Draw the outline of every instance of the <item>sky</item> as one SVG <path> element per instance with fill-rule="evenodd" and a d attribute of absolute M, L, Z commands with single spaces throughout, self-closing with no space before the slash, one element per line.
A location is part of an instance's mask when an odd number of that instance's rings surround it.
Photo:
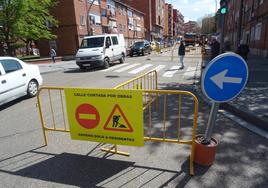
<path fill-rule="evenodd" d="M 184 21 L 186 22 L 190 20 L 195 21 L 205 16 L 205 15 L 215 13 L 216 7 L 216 1 L 217 3 L 217 8 L 219 8 L 219 1 L 221 0 L 166 0 L 166 3 L 172 3 L 174 7 L 180 11 L 184 16 Z"/>

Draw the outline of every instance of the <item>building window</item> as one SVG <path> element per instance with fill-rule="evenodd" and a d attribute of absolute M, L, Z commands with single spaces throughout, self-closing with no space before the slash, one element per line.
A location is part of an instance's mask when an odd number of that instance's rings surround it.
<path fill-rule="evenodd" d="M 106 9 L 101 9 L 101 16 L 103 17 L 107 17 L 107 13 Z"/>
<path fill-rule="evenodd" d="M 250 40 L 253 41 L 254 39 L 254 27 L 255 26 L 251 27 L 251 33 Z"/>
<path fill-rule="evenodd" d="M 116 22 L 115 21 L 111 21 L 110 19 L 109 24 L 109 26 L 113 28 L 117 27 Z"/>
<path fill-rule="evenodd" d="M 263 23 L 258 23 L 255 27 L 255 38 L 254 36 L 255 40 L 260 40 L 261 38 L 262 24 Z"/>
<path fill-rule="evenodd" d="M 84 15 L 80 15 L 80 25 L 82 26 L 86 25 L 86 20 Z"/>
<path fill-rule="evenodd" d="M 99 15 L 91 14 L 89 14 L 90 19 L 91 23 L 92 24 L 97 25 L 101 25 L 101 20 Z"/>
<path fill-rule="evenodd" d="M 122 11 L 122 12 L 125 17 L 126 13 L 126 10 L 123 6 Z"/>
<path fill-rule="evenodd" d="M 89 2 L 87 3 L 92 3 L 93 1 L 93 4 L 98 5 L 99 5 L 99 0 L 86 0 Z"/>
<path fill-rule="evenodd" d="M 127 11 L 128 17 L 133 17 L 133 15 L 132 11 L 129 10 Z"/>
<path fill-rule="evenodd" d="M 119 32 L 123 33 L 121 32 L 123 32 L 123 28 L 122 24 L 119 24 Z"/>

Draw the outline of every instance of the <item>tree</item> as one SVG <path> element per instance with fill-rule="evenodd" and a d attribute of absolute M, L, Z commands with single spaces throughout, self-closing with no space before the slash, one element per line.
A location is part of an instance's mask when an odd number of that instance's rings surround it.
<path fill-rule="evenodd" d="M 0 0 L 0 7 L 3 7 L 0 10 L 0 25 L 2 25 L 2 31 L 0 35 L 0 41 L 2 37 L 4 43 L 6 44 L 8 50 L 8 54 L 12 56 L 12 51 L 11 44 L 15 43 L 19 40 L 25 41 L 26 46 L 27 50 L 32 41 L 42 39 L 50 39 L 56 37 L 51 33 L 51 29 L 49 25 L 57 26 L 57 21 L 51 16 L 49 12 L 50 8 L 56 4 L 55 0 L 41 0 L 43 1 L 37 0 Z"/>
<path fill-rule="evenodd" d="M 22 17 L 17 24 L 17 30 L 16 32 L 20 39 L 24 41 L 26 45 L 27 53 L 28 55 L 28 50 L 33 41 L 39 40 L 42 39 L 49 39 L 47 40 L 57 37 L 51 33 L 51 29 L 50 26 L 57 26 L 57 21 L 51 16 L 49 12 L 50 8 L 51 8 L 56 5 L 56 4 L 55 0 L 41 0 L 43 1 L 35 0 L 24 0 L 24 8 L 23 13 L 28 16 Z"/>
<path fill-rule="evenodd" d="M 3 42 L 6 46 L 7 48 L 7 52 L 9 55 L 13 55 L 12 54 L 11 44 L 16 42 L 18 40 L 15 34 L 16 28 L 16 24 L 21 17 L 22 17 L 23 1 L 24 0 L 0 0 L 0 25 L 1 27 L 0 38 L 2 46 L 3 46 Z"/>

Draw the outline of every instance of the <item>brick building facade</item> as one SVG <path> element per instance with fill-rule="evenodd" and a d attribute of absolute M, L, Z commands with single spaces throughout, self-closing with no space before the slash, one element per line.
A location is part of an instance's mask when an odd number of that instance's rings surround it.
<path fill-rule="evenodd" d="M 129 5 L 142 12 L 146 15 L 144 17 L 145 37 L 146 39 L 151 41 L 154 40 L 160 40 L 163 38 L 164 28 L 164 12 L 165 0 L 119 0 L 122 2 Z"/>
<path fill-rule="evenodd" d="M 228 12 L 226 15 L 226 20 L 225 25 L 226 23 L 225 34 L 225 40 L 229 40 L 232 45 L 234 51 L 239 43 L 244 43 L 248 44 L 250 48 L 250 53 L 258 55 L 268 57 L 268 0 L 243 0 L 242 7 L 242 10 L 240 5 L 241 0 L 230 0 L 228 6 Z M 241 35 L 240 42 L 238 37 L 239 27 L 241 27 Z M 239 21 L 240 15 L 242 18 L 241 26 Z"/>
<path fill-rule="evenodd" d="M 92 0 L 59 0 L 57 5 L 51 10 L 51 14 L 59 21 L 59 27 L 52 27 L 52 32 L 58 37 L 54 40 L 48 41 L 38 41 L 37 43 L 41 56 L 48 56 L 50 47 L 55 47 L 58 56 L 74 56 L 84 36 L 89 35 L 95 35 L 107 33 L 123 33 L 128 46 L 134 41 L 144 39 L 145 35 L 144 32 L 144 14 L 141 12 L 127 5 L 115 0 L 95 0 L 94 3 L 91 3 Z"/>
<path fill-rule="evenodd" d="M 185 22 L 183 26 L 184 28 L 184 33 L 197 33 L 198 31 L 198 25 L 196 21 L 188 21 L 186 24 Z"/>
<path fill-rule="evenodd" d="M 180 12 L 179 10 L 175 9 L 173 9 L 173 34 L 174 38 L 181 37 L 184 35 L 184 26 L 183 28 L 184 22 L 184 17 Z"/>
<path fill-rule="evenodd" d="M 165 7 L 165 22 L 164 33 L 164 37 L 166 40 L 170 40 L 173 39 L 173 6 L 171 4 L 167 4 L 166 2 Z"/>

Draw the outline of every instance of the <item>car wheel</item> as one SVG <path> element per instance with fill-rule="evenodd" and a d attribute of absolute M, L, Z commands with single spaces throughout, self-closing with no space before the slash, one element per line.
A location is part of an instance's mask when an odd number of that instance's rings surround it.
<path fill-rule="evenodd" d="M 39 86 L 37 81 L 35 80 L 31 80 L 28 85 L 27 91 L 27 95 L 30 97 L 33 97 L 37 95 L 38 90 Z"/>
<path fill-rule="evenodd" d="M 105 69 L 109 68 L 110 65 L 109 58 L 106 57 L 104 60 L 104 63 L 103 68 Z"/>
<path fill-rule="evenodd" d="M 121 64 L 125 62 L 125 55 L 123 53 L 122 56 L 120 60 L 120 62 Z"/>

